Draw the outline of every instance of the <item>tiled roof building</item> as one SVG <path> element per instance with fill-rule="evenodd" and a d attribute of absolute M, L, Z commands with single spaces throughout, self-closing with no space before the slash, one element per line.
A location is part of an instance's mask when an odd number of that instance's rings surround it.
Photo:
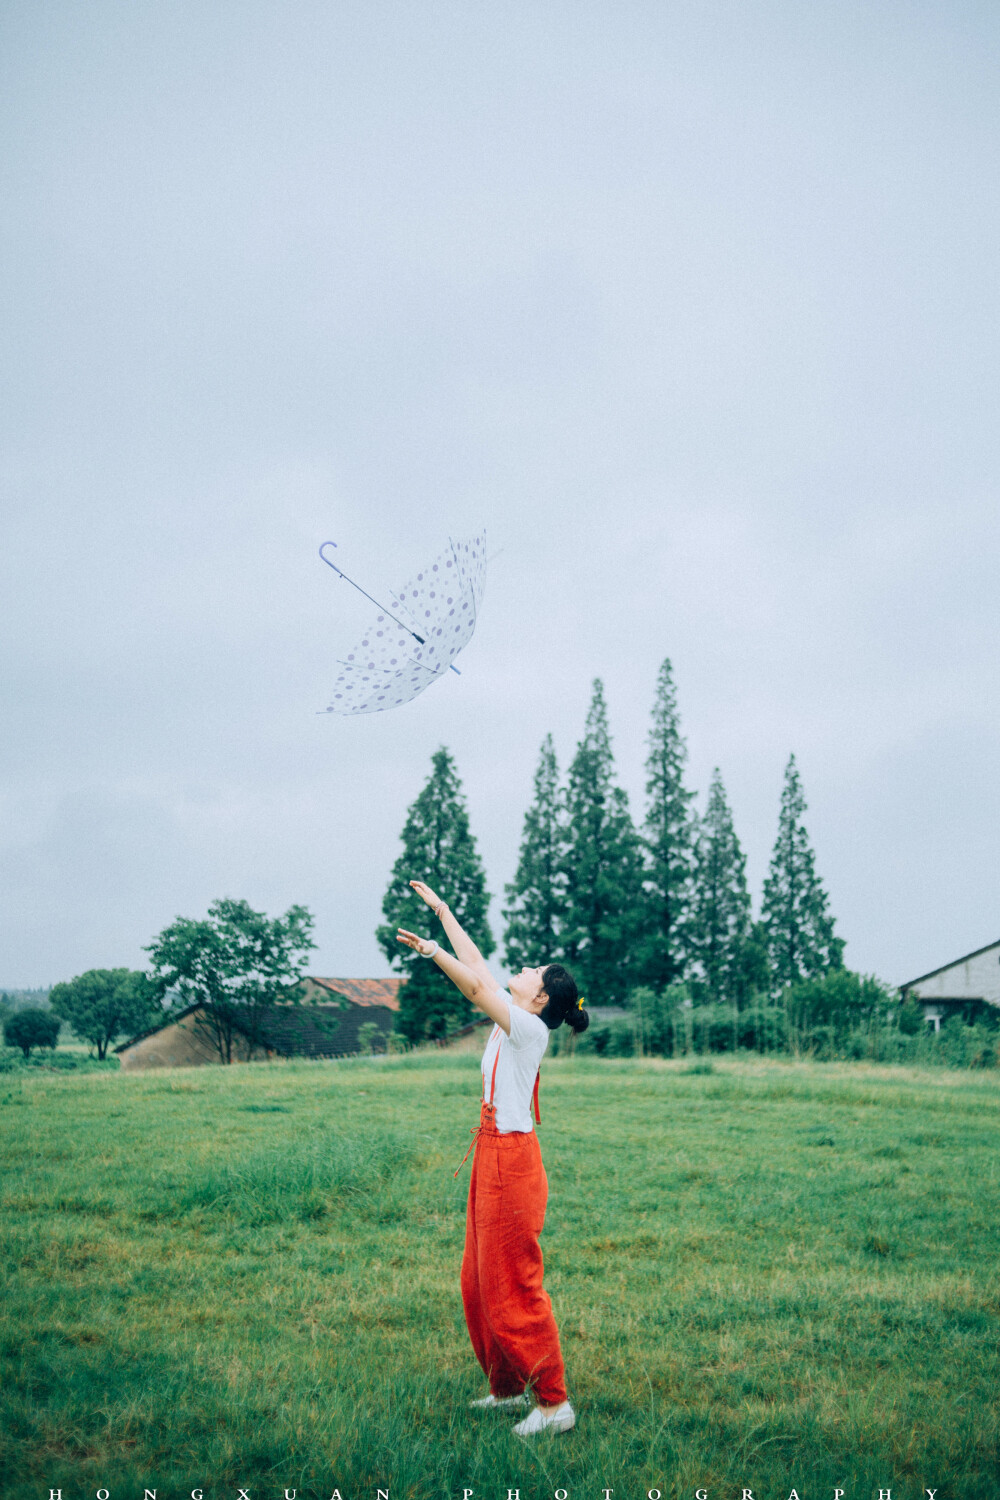
<path fill-rule="evenodd" d="M 361 1027 L 377 1026 L 376 1045 L 383 1050 L 399 1007 L 397 995 L 402 979 L 330 979 L 309 976 L 304 982 L 301 1000 L 277 1006 L 264 1021 L 255 1057 L 292 1057 L 327 1058 L 354 1055 L 362 1048 Z M 217 1064 L 221 1061 L 201 1006 L 194 1005 L 114 1049 L 124 1070 Z M 245 1036 L 236 1035 L 232 1060 L 242 1062 L 251 1059 Z"/>

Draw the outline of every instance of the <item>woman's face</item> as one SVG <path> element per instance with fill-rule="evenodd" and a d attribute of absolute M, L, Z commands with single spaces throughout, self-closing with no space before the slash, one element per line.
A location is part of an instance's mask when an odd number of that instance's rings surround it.
<path fill-rule="evenodd" d="M 524 966 L 518 974 L 512 975 L 508 986 L 512 999 L 517 1006 L 537 1014 L 544 1009 L 548 998 L 542 986 L 542 977 L 545 966 L 533 967 Z"/>

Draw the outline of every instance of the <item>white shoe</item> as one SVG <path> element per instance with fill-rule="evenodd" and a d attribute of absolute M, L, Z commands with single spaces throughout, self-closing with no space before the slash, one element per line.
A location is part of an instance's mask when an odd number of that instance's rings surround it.
<path fill-rule="evenodd" d="M 546 1429 L 557 1431 L 569 1431 L 575 1424 L 575 1412 L 567 1400 L 552 1412 L 547 1414 L 538 1407 L 534 1407 L 526 1418 L 512 1429 L 516 1435 L 523 1437 L 535 1435 Z"/>
<path fill-rule="evenodd" d="M 511 1409 L 521 1407 L 528 1401 L 528 1397 L 524 1393 L 509 1397 L 501 1398 L 491 1393 L 487 1396 L 470 1402 L 470 1409 Z"/>

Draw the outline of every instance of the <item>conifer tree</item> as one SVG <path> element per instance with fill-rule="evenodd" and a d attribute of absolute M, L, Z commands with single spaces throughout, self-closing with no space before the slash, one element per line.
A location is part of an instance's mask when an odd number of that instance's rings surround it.
<path fill-rule="evenodd" d="M 794 754 L 787 764 L 781 802 L 778 832 L 763 893 L 762 922 L 776 991 L 787 985 L 843 967 L 844 940 L 834 936 L 834 920 L 828 910 L 828 897 L 815 870 L 815 857 L 802 819 L 806 806 Z"/>
<path fill-rule="evenodd" d="M 443 1035 L 470 1018 L 472 1009 L 456 987 L 432 964 L 397 942 L 397 928 L 428 933 L 428 908 L 407 885 L 412 878 L 422 880 L 436 890 L 486 958 L 496 949 L 488 918 L 489 897 L 483 867 L 470 829 L 465 800 L 452 756 L 443 745 L 433 754 L 431 775 L 408 811 L 402 834 L 403 849 L 394 866 L 382 907 L 385 922 L 378 927 L 375 936 L 391 965 L 407 974 L 407 983 L 401 988 L 397 1028 L 410 1042 Z M 433 933 L 441 941 L 440 930 Z"/>
<path fill-rule="evenodd" d="M 566 911 L 566 878 L 564 866 L 566 837 L 563 801 L 560 794 L 557 760 L 551 734 L 543 740 L 534 780 L 534 799 L 525 816 L 518 866 L 513 882 L 504 888 L 508 903 L 502 911 L 506 922 L 505 939 L 505 961 L 511 970 L 551 962 L 561 957 L 561 943 Z"/>
<path fill-rule="evenodd" d="M 640 969 L 641 981 L 658 989 L 686 978 L 691 960 L 690 916 L 696 832 L 696 820 L 690 805 L 694 795 L 683 786 L 683 771 L 688 752 L 681 734 L 671 662 L 666 658 L 659 669 L 646 764 L 647 811 L 644 828 L 644 841 L 647 852 Z"/>
<path fill-rule="evenodd" d="M 566 914 L 562 946 L 565 960 L 593 1004 L 622 1003 L 635 979 L 635 946 L 642 877 L 641 851 L 624 791 L 613 784 L 614 768 L 602 682 L 596 678 L 583 736 L 569 770 L 566 796 L 567 836 L 563 867 L 566 880 Z"/>
<path fill-rule="evenodd" d="M 705 813 L 698 830 L 691 929 L 692 944 L 697 960 L 700 985 L 704 987 L 706 1000 L 740 1004 L 745 951 L 750 932 L 750 900 L 746 879 L 746 859 L 737 837 L 720 772 L 714 768 Z"/>

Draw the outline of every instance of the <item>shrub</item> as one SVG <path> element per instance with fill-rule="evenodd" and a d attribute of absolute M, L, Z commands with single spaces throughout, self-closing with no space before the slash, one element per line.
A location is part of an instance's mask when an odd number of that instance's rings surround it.
<path fill-rule="evenodd" d="M 700 1053 L 711 1052 L 722 1053 L 736 1050 L 738 1042 L 738 1013 L 734 1006 L 717 1003 L 692 1008 L 692 1028 L 696 1051 Z"/>
<path fill-rule="evenodd" d="M 582 1054 L 606 1055 L 610 1034 L 610 1027 L 606 1024 L 592 1022 L 586 1032 L 576 1038 L 575 1050 Z"/>
<path fill-rule="evenodd" d="M 51 1011 L 28 1007 L 9 1016 L 4 1023 L 4 1038 L 7 1045 L 20 1048 L 26 1060 L 29 1056 L 32 1047 L 43 1046 L 55 1049 L 62 1022 Z"/>
<path fill-rule="evenodd" d="M 575 1050 L 582 1054 L 594 1054 L 611 1058 L 633 1056 L 639 1050 L 632 1016 L 626 1012 L 620 1017 L 591 1023 L 587 1030 L 576 1038 Z"/>
<path fill-rule="evenodd" d="M 917 1036 L 923 1034 L 927 1029 L 927 1023 L 923 1014 L 922 1008 L 912 997 L 908 997 L 901 1006 L 897 1015 L 896 1020 L 899 1031 L 906 1036 Z"/>
<path fill-rule="evenodd" d="M 997 1038 L 995 1032 L 981 1021 L 968 1026 L 959 1015 L 946 1018 L 942 1023 L 936 1041 L 941 1057 L 948 1065 L 958 1067 L 983 1068 L 997 1066 Z"/>
<path fill-rule="evenodd" d="M 873 976 L 864 976 L 847 969 L 838 969 L 818 977 L 787 986 L 780 998 L 788 1019 L 789 1039 L 799 1049 L 828 1057 L 838 1055 L 850 1035 L 860 1029 L 870 1033 L 888 1026 L 890 1016 L 897 1007 L 895 993 Z"/>
<path fill-rule="evenodd" d="M 361 1025 L 357 1034 L 358 1048 L 360 1053 L 370 1055 L 376 1052 L 385 1050 L 385 1045 L 382 1039 L 382 1030 L 376 1022 L 368 1021 Z"/>
<path fill-rule="evenodd" d="M 606 1055 L 610 1057 L 630 1057 L 636 1055 L 637 1051 L 635 1032 L 628 1021 L 622 1023 L 612 1024 L 609 1028 L 609 1037 Z"/>
<path fill-rule="evenodd" d="M 648 987 L 638 988 L 629 995 L 628 1006 L 633 1019 L 635 1051 L 641 1055 L 654 1056 L 672 1056 L 674 1052 L 679 1009 L 690 996 L 685 985 L 671 985 L 660 993 Z"/>
<path fill-rule="evenodd" d="M 740 1047 L 764 1053 L 783 1052 L 787 1049 L 787 1022 L 783 1008 L 759 999 L 753 1005 L 740 1012 L 738 1026 Z"/>

